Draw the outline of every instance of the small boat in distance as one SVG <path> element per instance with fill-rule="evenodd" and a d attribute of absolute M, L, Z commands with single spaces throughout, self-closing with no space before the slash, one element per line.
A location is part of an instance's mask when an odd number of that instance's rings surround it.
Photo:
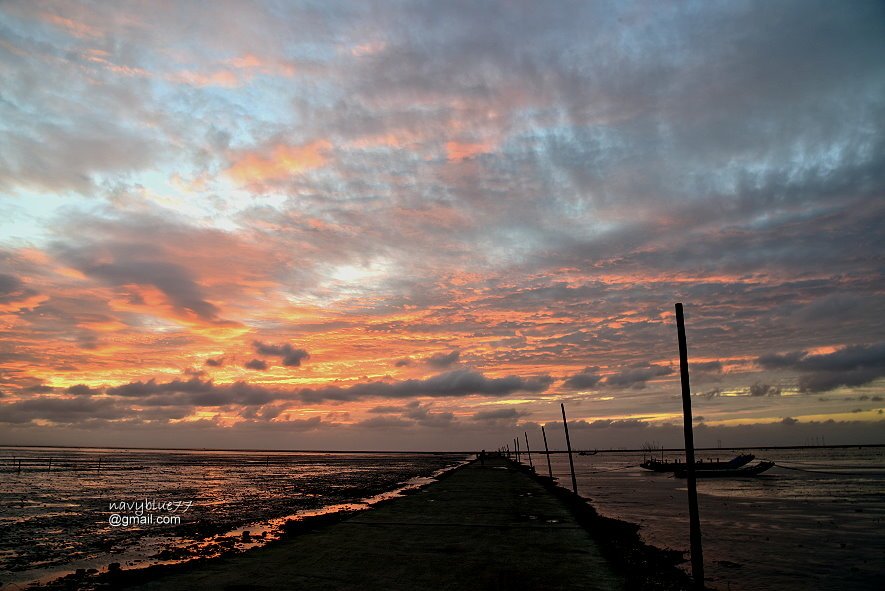
<path fill-rule="evenodd" d="M 741 467 L 752 461 L 756 457 L 752 454 L 741 454 L 730 460 L 723 462 L 718 460 L 712 461 L 699 460 L 695 462 L 695 470 L 713 471 L 730 470 L 736 469 Z M 678 460 L 672 461 L 666 461 L 653 458 L 646 458 L 640 465 L 642 468 L 656 472 L 663 472 L 674 473 L 686 470 L 686 464 Z"/>
<path fill-rule="evenodd" d="M 695 469 L 695 476 L 698 478 L 727 477 L 746 477 L 755 476 L 764 472 L 774 466 L 774 462 L 768 461 L 763 461 L 755 465 L 742 467 L 733 469 Z M 683 478 L 687 477 L 687 473 L 684 469 L 675 471 L 675 476 L 679 478 Z"/>

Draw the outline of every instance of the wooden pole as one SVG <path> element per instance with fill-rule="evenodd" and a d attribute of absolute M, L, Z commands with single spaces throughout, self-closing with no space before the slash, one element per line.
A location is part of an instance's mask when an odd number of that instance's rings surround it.
<path fill-rule="evenodd" d="M 573 491 L 577 495 L 577 484 L 576 479 L 569 433 L 564 405 L 564 403 L 561 403 L 561 408 L 565 432 L 568 453 Z"/>
<path fill-rule="evenodd" d="M 547 440 L 545 430 L 543 425 L 542 428 L 542 433 L 545 449 L 549 475 L 552 480 L 553 477 L 552 468 Z"/>
<path fill-rule="evenodd" d="M 518 464 L 519 463 L 521 463 L 521 454 L 520 450 L 518 437 L 517 436 L 514 440 L 516 449 L 516 455 Z"/>
<path fill-rule="evenodd" d="M 524 432 L 525 439 L 526 443 L 526 449 L 530 466 L 533 470 L 534 468 L 531 453 L 529 441 L 527 436 L 527 432 Z"/>
<path fill-rule="evenodd" d="M 50 457 L 48 463 L 48 472 L 51 472 L 52 464 L 52 457 Z"/>
<path fill-rule="evenodd" d="M 677 324 L 684 419 L 684 431 L 690 526 L 690 542 L 692 573 L 695 585 L 699 589 L 704 589 L 704 574 L 700 522 L 698 507 L 692 422 L 691 399 L 688 364 L 687 346 L 682 303 L 676 303 L 675 307 Z"/>

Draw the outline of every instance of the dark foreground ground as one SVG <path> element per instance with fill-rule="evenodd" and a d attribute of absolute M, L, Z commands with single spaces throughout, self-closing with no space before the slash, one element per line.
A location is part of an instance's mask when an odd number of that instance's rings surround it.
<path fill-rule="evenodd" d="M 124 588 L 150 590 L 205 589 L 236 591 L 271 589 L 339 590 L 422 590 L 455 589 L 469 590 L 614 589 L 678 589 L 686 582 L 668 559 L 641 545 L 629 525 L 597 517 L 587 503 L 513 463 L 500 459 L 487 459 L 483 467 L 477 462 L 455 470 L 420 491 L 322 527 L 306 524 L 299 533 L 277 543 L 246 553 L 166 570 L 119 571 L 99 576 L 95 588 Z"/>

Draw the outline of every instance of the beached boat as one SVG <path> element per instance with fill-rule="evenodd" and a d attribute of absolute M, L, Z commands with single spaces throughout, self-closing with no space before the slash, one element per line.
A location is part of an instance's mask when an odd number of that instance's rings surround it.
<path fill-rule="evenodd" d="M 746 477 L 755 476 L 764 472 L 774 466 L 774 462 L 768 461 L 763 461 L 755 465 L 742 467 L 733 469 L 695 469 L 695 476 L 698 478 L 729 477 Z M 687 472 L 683 469 L 675 472 L 675 476 L 679 478 L 683 478 L 687 477 Z"/>
<path fill-rule="evenodd" d="M 752 454 L 741 454 L 730 460 L 724 462 L 719 460 L 709 461 L 699 460 L 695 462 L 695 470 L 715 471 L 736 469 L 749 463 L 756 457 Z M 678 460 L 674 461 L 665 461 L 654 458 L 648 458 L 640 464 L 642 468 L 656 472 L 669 472 L 671 473 L 686 469 L 686 464 Z"/>

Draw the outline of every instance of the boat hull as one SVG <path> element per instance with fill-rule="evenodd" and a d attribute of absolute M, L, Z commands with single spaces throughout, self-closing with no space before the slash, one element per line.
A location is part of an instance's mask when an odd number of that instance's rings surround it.
<path fill-rule="evenodd" d="M 751 462 L 756 457 L 752 454 L 743 454 L 737 456 L 731 460 L 724 462 L 695 462 L 695 470 L 716 471 L 737 469 Z M 671 462 L 663 462 L 655 459 L 651 459 L 643 462 L 640 467 L 654 472 L 673 473 L 680 471 L 684 471 L 686 467 L 685 463 Z"/>
<path fill-rule="evenodd" d="M 696 478 L 749 477 L 758 475 L 766 471 L 775 465 L 774 462 L 764 461 L 752 466 L 748 466 L 735 469 L 719 470 L 695 470 L 695 476 Z M 682 478 L 687 477 L 687 472 L 683 470 L 675 473 L 675 477 Z"/>

